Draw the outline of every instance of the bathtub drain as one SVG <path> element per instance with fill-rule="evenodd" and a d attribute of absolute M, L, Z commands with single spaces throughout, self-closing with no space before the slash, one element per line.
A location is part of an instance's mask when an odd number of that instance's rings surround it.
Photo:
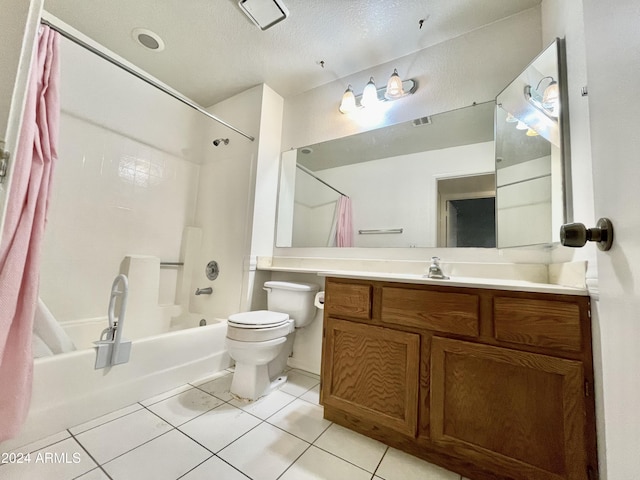
<path fill-rule="evenodd" d="M 206 326 L 207 324 L 206 318 L 205 320 L 204 318 L 200 320 L 199 325 L 199 326 L 203 327 L 201 326 Z"/>

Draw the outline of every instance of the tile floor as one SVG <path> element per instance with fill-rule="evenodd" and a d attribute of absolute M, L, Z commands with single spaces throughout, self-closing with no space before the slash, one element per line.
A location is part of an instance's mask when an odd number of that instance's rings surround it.
<path fill-rule="evenodd" d="M 343 480 L 464 480 L 458 475 L 423 461 L 325 420 L 319 403 L 319 377 L 297 370 L 289 370 L 289 382 L 279 390 L 255 402 L 243 403 L 233 398 L 229 392 L 232 371 L 225 371 L 141 402 L 18 449 L 11 456 L 5 452 L 0 460 L 13 462 L 0 465 L 0 477 L 4 480 L 146 480 L 247 480 Z M 24 458 L 30 452 L 30 463 L 15 463 L 16 458 Z"/>

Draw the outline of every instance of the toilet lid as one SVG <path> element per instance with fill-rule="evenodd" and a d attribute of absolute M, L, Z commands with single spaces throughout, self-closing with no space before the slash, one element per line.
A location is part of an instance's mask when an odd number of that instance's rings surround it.
<path fill-rule="evenodd" d="M 281 325 L 289 321 L 289 314 L 263 310 L 256 311 L 246 312 L 230 315 L 228 318 L 228 323 L 236 327 L 245 328 L 250 328 L 273 327 Z"/>

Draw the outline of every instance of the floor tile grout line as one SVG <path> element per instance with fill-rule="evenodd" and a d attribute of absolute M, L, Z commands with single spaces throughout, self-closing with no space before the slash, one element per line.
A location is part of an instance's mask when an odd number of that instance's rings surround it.
<path fill-rule="evenodd" d="M 390 447 L 388 446 L 387 446 L 380 460 L 373 473 L 374 478 L 375 477 L 379 468 L 381 464 L 388 452 Z"/>
<path fill-rule="evenodd" d="M 29 454 L 32 454 L 36 452 L 52 446 L 62 442 L 71 438 L 70 431 L 66 430 L 70 435 L 62 439 L 53 442 L 36 449 L 25 452 L 23 451 L 18 453 Z M 43 439 L 39 439 L 19 447 L 14 448 L 8 452 L 1 452 L 4 453 L 17 452 L 26 447 Z M 11 464 L 9 463 L 4 464 L 0 463 L 0 468 L 6 465 Z M 62 432 L 57 432 L 60 433 Z"/>
<path fill-rule="evenodd" d="M 212 454 L 201 462 L 194 466 L 186 472 L 175 479 L 178 480 L 187 475 L 208 461 L 215 457 L 216 457 L 216 455 L 212 453 Z M 209 452 L 211 451 L 207 449 Z"/>
<path fill-rule="evenodd" d="M 216 395 L 209 394 L 209 395 L 222 402 L 214 407 L 191 418 L 178 425 L 175 425 L 168 420 L 164 418 L 146 406 L 142 406 L 144 408 L 158 417 L 173 427 L 177 428 L 187 423 L 220 407 L 225 404 L 229 404 L 227 402 L 215 396 Z M 153 404 L 148 406 L 150 407 L 157 404 Z M 203 393 L 208 393 L 207 391 Z"/>
<path fill-rule="evenodd" d="M 309 441 L 291 432 L 290 432 L 279 426 L 271 423 L 266 420 L 262 421 L 268 424 L 268 425 L 276 428 L 302 441 L 310 445 L 313 445 L 313 442 L 309 442 Z"/>
<path fill-rule="evenodd" d="M 281 474 L 277 477 L 276 476 L 276 480 L 281 478 L 308 450 L 314 445 L 310 444 L 304 450 Z"/>
<path fill-rule="evenodd" d="M 244 472 L 239 469 L 224 459 L 215 454 L 213 454 L 213 455 L 202 462 L 195 467 L 179 477 L 175 480 L 179 480 L 206 462 L 211 460 L 214 457 L 226 464 L 242 475 L 251 480 L 251 477 L 250 477 Z"/>
<path fill-rule="evenodd" d="M 88 450 L 75 436 L 70 430 L 67 430 L 75 442 L 79 445 L 82 450 L 84 450 L 89 457 L 97 466 L 104 474 L 109 480 L 113 480 L 111 476 L 107 473 L 103 467 L 97 460 Z M 77 478 L 95 469 L 90 469 L 90 470 L 75 478 Z"/>
<path fill-rule="evenodd" d="M 136 403 L 140 403 L 144 407 L 148 407 L 164 401 L 169 400 L 169 399 L 187 392 L 191 390 L 192 389 L 196 389 L 198 388 L 188 383 L 180 387 L 176 387 L 174 390 L 189 385 L 191 388 L 185 390 L 166 397 L 156 401 L 147 405 L 145 405 L 141 402 L 147 401 L 150 399 L 149 398 Z M 162 395 L 167 392 L 163 392 L 153 397 L 149 397 L 152 398 Z M 210 392 L 205 392 L 208 393 Z"/>
<path fill-rule="evenodd" d="M 333 456 L 362 470 L 375 476 L 375 472 L 377 469 L 384 456 L 384 452 L 380 460 L 374 469 L 374 471 L 372 472 L 365 468 L 332 452 L 320 447 L 314 443 L 314 444 L 311 445 L 313 446 L 324 452 Z M 386 454 L 386 449 L 385 452 Z"/>
<path fill-rule="evenodd" d="M 72 436 L 81 435 L 85 433 L 105 425 L 112 422 L 123 418 L 133 414 L 145 408 L 140 402 L 136 402 L 115 411 L 106 414 L 78 425 L 68 428 L 67 430 Z M 109 420 L 77 433 L 72 433 L 71 430 L 90 422 L 94 421 L 104 416 L 109 415 L 118 411 L 135 406 L 133 405 L 138 405 L 141 407 L 131 412 L 121 415 Z"/>
<path fill-rule="evenodd" d="M 167 424 L 172 427 L 172 428 L 158 435 L 153 437 L 134 447 L 108 460 L 100 464 L 96 460 L 97 465 L 103 466 L 113 461 L 149 443 L 154 440 L 163 436 L 169 433 L 174 430 L 179 430 L 170 424 Z M 79 439 L 77 443 L 80 443 Z"/>

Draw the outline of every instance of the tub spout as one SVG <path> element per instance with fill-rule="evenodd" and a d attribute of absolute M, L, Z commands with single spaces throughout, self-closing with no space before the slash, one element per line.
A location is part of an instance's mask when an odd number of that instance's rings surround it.
<path fill-rule="evenodd" d="M 212 293 L 212 287 L 207 287 L 205 288 L 197 288 L 195 292 L 195 295 L 203 295 L 201 294 L 211 295 Z"/>

